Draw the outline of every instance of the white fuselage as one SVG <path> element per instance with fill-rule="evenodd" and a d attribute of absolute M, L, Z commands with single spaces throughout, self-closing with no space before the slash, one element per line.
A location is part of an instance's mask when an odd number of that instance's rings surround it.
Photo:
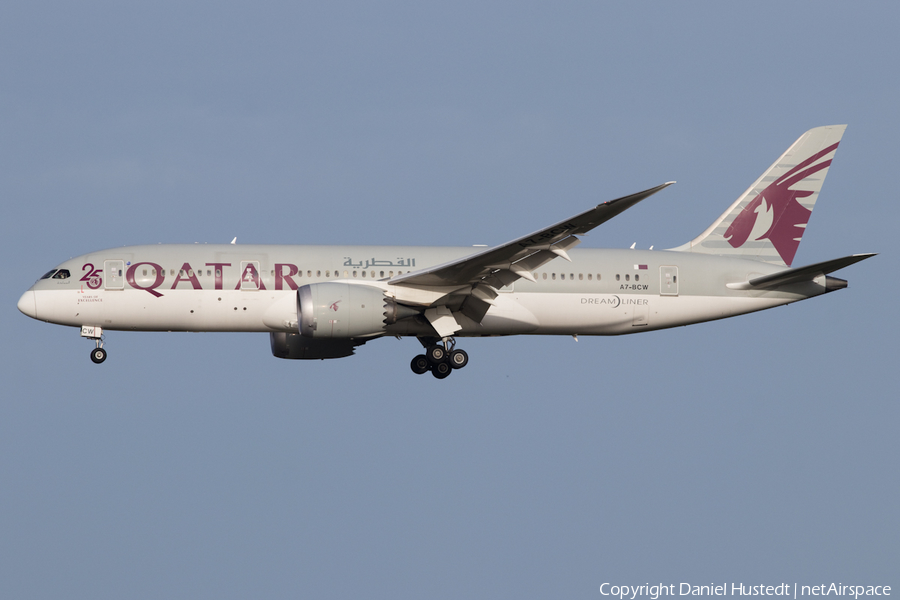
<path fill-rule="evenodd" d="M 444 295 L 469 293 L 470 285 L 459 289 L 410 287 L 393 283 L 390 278 L 472 254 L 472 247 L 212 245 L 159 245 L 116 248 L 78 257 L 57 266 L 70 276 L 39 280 L 20 300 L 19 309 L 36 319 L 69 326 L 99 326 L 105 330 L 297 332 L 297 287 L 327 281 L 378 287 L 403 304 L 426 306 Z M 815 281 L 770 291 L 732 289 L 727 286 L 779 271 L 784 267 L 751 260 L 668 251 L 573 249 L 570 263 L 559 257 L 533 272 L 534 282 L 522 278 L 500 292 L 480 323 L 459 314 L 460 336 L 535 334 L 619 335 L 702 322 L 770 308 L 825 293 L 825 284 Z M 405 319 L 387 327 L 383 334 L 428 336 L 435 334 L 423 319 Z"/>

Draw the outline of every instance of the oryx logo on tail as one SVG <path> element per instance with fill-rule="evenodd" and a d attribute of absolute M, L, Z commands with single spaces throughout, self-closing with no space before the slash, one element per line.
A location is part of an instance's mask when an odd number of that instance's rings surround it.
<path fill-rule="evenodd" d="M 793 261 L 846 126 L 834 125 L 814 128 L 803 134 L 766 170 L 702 233 L 688 243 L 672 250 L 730 256 L 789 266 Z"/>
<path fill-rule="evenodd" d="M 831 159 L 821 160 L 835 151 L 839 144 L 835 143 L 812 156 L 784 174 L 759 193 L 755 199 L 748 204 L 725 231 L 724 236 L 733 248 L 739 248 L 749 240 L 756 241 L 764 239 L 770 240 L 786 265 L 791 265 L 812 211 L 800 204 L 799 199 L 813 195 L 813 191 L 791 189 L 793 185 L 828 167 L 832 163 Z"/>

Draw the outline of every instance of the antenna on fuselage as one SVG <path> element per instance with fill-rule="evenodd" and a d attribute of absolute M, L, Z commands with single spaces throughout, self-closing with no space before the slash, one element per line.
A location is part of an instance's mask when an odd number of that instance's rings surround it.
<path fill-rule="evenodd" d="M 232 241 L 231 240 L 230 244 L 235 245 L 236 243 L 237 237 L 234 237 Z"/>

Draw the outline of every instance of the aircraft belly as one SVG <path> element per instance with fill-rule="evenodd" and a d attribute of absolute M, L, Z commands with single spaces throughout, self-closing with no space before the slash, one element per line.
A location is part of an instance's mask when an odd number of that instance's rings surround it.
<path fill-rule="evenodd" d="M 264 332 L 272 330 L 263 323 L 263 316 L 275 300 L 274 296 L 264 292 L 173 290 L 158 298 L 144 291 L 99 290 L 86 292 L 71 290 L 35 290 L 36 316 L 41 320 L 68 326 L 97 325 L 109 330 L 158 331 L 257 331 Z"/>
<path fill-rule="evenodd" d="M 494 304 L 486 313 L 480 324 L 471 323 L 471 326 L 467 327 L 470 320 L 464 318 L 462 335 L 511 335 L 535 333 L 541 324 L 535 314 L 520 302 L 520 296 L 505 294 L 494 299 Z"/>
<path fill-rule="evenodd" d="M 131 306 L 130 314 L 122 316 L 122 329 L 181 331 L 237 332 L 267 332 L 272 330 L 264 324 L 264 316 L 275 301 L 274 296 L 264 291 L 208 291 L 180 290 L 168 293 L 164 298 L 150 298 L 140 299 L 139 304 Z"/>
<path fill-rule="evenodd" d="M 769 297 L 687 296 L 672 297 L 653 295 L 630 294 L 523 294 L 520 299 L 521 304 L 539 319 L 539 327 L 531 333 L 554 335 L 619 335 L 668 328 L 724 318 L 757 311 L 788 303 L 789 299 Z"/>
<path fill-rule="evenodd" d="M 658 306 L 656 312 L 656 322 L 651 329 L 660 329 L 716 320 L 758 311 L 789 303 L 793 300 L 781 297 L 719 296 L 682 296 L 678 297 L 658 297 Z"/>
<path fill-rule="evenodd" d="M 624 333 L 631 333 L 633 329 L 646 329 L 653 319 L 649 314 L 652 296 L 633 294 L 617 294 L 546 293 L 523 295 L 521 302 L 536 315 L 540 323 L 540 327 L 535 333 L 552 335 L 556 334 L 563 335 L 581 334 L 590 335 L 616 335 Z"/>

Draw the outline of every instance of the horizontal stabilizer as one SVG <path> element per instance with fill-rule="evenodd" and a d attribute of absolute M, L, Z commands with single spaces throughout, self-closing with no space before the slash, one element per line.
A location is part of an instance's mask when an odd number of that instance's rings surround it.
<path fill-rule="evenodd" d="M 846 267 L 876 255 L 872 253 L 858 254 L 822 262 L 802 267 L 788 269 L 772 274 L 754 278 L 746 282 L 727 284 L 730 289 L 772 289 L 787 285 L 811 281 L 819 277 Z"/>

